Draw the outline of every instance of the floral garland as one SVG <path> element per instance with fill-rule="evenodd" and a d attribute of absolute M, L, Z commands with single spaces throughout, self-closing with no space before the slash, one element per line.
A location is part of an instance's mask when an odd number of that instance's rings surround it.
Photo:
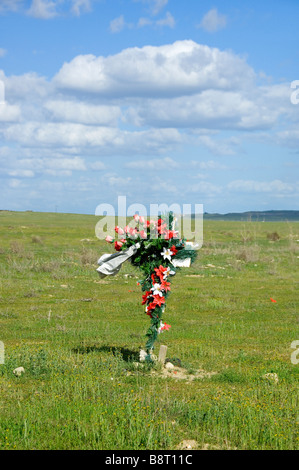
<path fill-rule="evenodd" d="M 175 274 L 183 260 L 189 259 L 191 264 L 196 258 L 196 252 L 192 244 L 179 237 L 179 233 L 175 229 L 176 219 L 171 211 L 168 215 L 162 216 L 157 220 L 148 221 L 143 217 L 135 214 L 132 222 L 123 228 L 116 226 L 115 231 L 122 239 L 116 240 L 109 236 L 106 237 L 106 241 L 114 245 L 115 250 L 119 252 L 125 250 L 134 245 L 139 247 L 136 252 L 130 259 L 131 264 L 140 268 L 144 274 L 144 278 L 138 282 L 141 287 L 143 293 L 142 298 L 142 305 L 145 305 L 145 312 L 150 318 L 150 326 L 146 334 L 147 338 L 146 347 L 147 357 L 150 361 L 150 355 L 159 333 L 169 329 L 170 325 L 162 322 L 162 318 L 166 305 L 166 301 L 171 291 L 171 285 L 170 278 Z"/>

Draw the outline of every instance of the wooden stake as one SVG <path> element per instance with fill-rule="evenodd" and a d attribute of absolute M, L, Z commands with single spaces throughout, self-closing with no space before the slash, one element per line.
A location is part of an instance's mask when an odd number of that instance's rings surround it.
<path fill-rule="evenodd" d="M 163 365 L 165 362 L 167 350 L 167 346 L 163 345 L 160 346 L 160 347 L 158 359 L 159 362 L 162 362 Z"/>

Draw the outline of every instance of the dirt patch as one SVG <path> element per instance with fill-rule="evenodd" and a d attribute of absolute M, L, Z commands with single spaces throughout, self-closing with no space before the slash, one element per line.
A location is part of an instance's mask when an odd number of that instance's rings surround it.
<path fill-rule="evenodd" d="M 197 441 L 193 440 L 183 440 L 176 448 L 176 449 L 181 450 L 185 450 L 198 449 L 199 445 Z"/>
<path fill-rule="evenodd" d="M 218 373 L 213 371 L 209 372 L 202 369 L 197 370 L 193 373 L 188 373 L 187 369 L 186 369 L 179 367 L 174 367 L 170 369 L 164 367 L 160 370 L 162 371 L 157 371 L 153 370 L 151 375 L 156 375 L 160 376 L 164 378 L 168 378 L 169 377 L 176 380 L 186 380 L 187 382 L 191 382 L 196 379 L 200 379 L 209 378 Z"/>
<path fill-rule="evenodd" d="M 192 274 L 190 275 L 185 275 L 185 277 L 202 278 L 206 276 L 199 274 Z"/>

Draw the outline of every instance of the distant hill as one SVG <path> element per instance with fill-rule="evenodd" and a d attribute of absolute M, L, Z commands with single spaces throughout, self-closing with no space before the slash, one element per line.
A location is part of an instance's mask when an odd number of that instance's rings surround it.
<path fill-rule="evenodd" d="M 220 214 L 216 213 L 210 214 L 205 212 L 203 216 L 205 220 L 219 220 L 226 221 L 224 220 L 235 221 L 258 221 L 262 222 L 277 221 L 299 221 L 299 211 L 295 210 L 272 210 L 268 211 L 251 211 L 240 213 L 234 213 Z"/>

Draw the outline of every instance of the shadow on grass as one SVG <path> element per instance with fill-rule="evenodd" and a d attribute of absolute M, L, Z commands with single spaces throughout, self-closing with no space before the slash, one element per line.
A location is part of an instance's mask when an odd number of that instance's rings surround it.
<path fill-rule="evenodd" d="M 128 349 L 128 348 L 112 346 L 104 345 L 102 346 L 92 345 L 90 346 L 78 346 L 77 348 L 73 348 L 72 351 L 74 353 L 85 354 L 94 353 L 92 352 L 101 353 L 111 353 L 115 356 L 121 356 L 123 360 L 127 362 L 134 361 L 139 361 L 139 351 L 135 350 Z"/>

